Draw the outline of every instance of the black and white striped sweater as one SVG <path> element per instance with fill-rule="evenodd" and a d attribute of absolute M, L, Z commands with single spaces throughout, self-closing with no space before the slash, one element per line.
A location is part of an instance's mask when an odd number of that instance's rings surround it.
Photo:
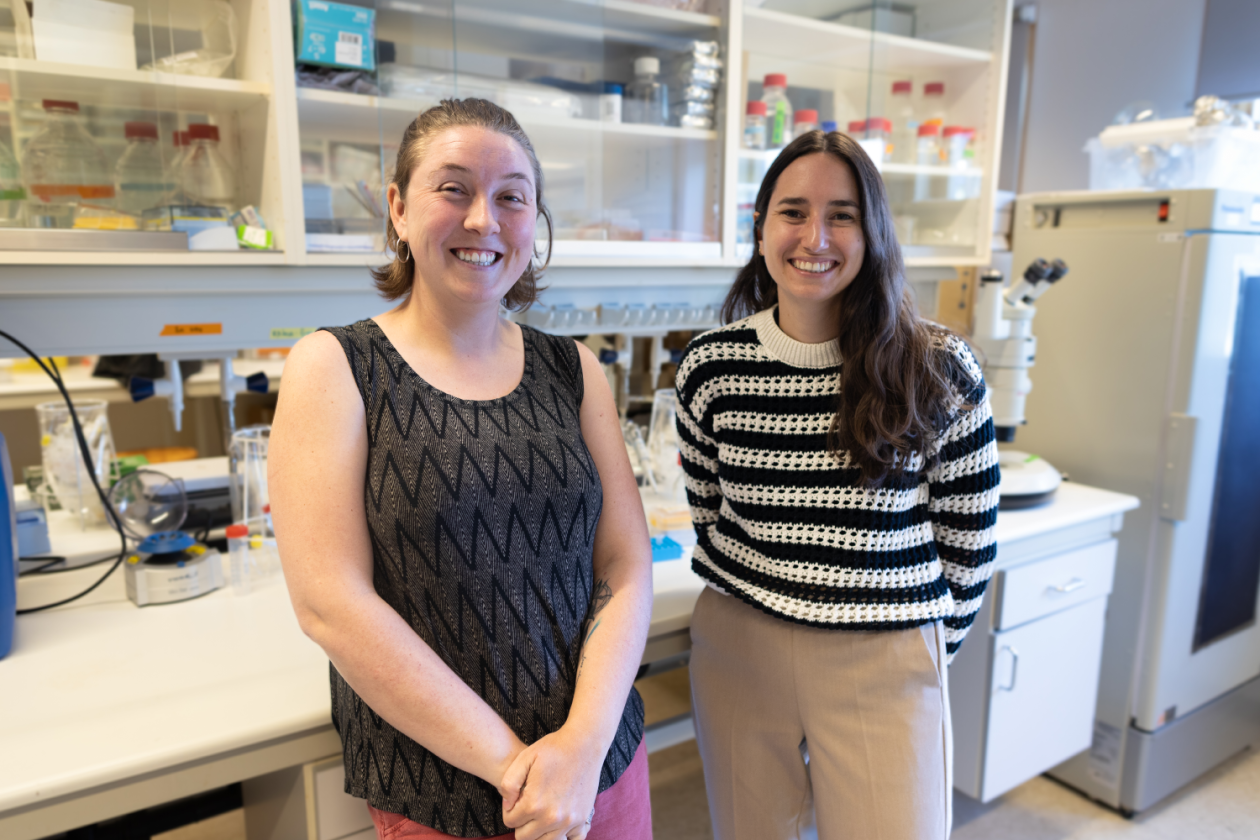
<path fill-rule="evenodd" d="M 951 660 L 974 619 L 993 568 L 999 475 L 992 414 L 979 366 L 963 341 L 950 338 L 942 349 L 956 355 L 978 383 L 966 397 L 976 408 L 959 411 L 936 443 L 941 459 L 931 470 L 913 469 L 872 491 L 859 486 L 857 467 L 827 451 L 826 436 L 835 411 L 841 360 L 837 341 L 810 345 L 793 340 L 778 327 L 773 308 L 693 339 L 677 372 L 678 424 L 687 488 L 698 538 L 692 568 L 717 588 L 782 619 L 812 626 L 865 630 L 900 629 L 943 620 Z"/>

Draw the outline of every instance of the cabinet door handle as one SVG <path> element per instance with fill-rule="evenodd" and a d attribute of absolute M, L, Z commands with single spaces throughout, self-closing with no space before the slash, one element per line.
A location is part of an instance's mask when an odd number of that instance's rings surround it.
<path fill-rule="evenodd" d="M 1064 584 L 1047 587 L 1048 591 L 1057 594 L 1066 594 L 1080 589 L 1087 585 L 1083 579 L 1074 577 Z"/>
<path fill-rule="evenodd" d="M 998 691 L 1005 691 L 1009 692 L 1015 689 L 1017 678 L 1017 673 L 1019 658 L 1019 653 L 1017 649 L 1009 645 L 1001 647 L 1001 650 L 1009 651 L 1012 656 L 1012 666 L 1011 670 L 1010 681 L 1008 685 L 998 687 Z"/>

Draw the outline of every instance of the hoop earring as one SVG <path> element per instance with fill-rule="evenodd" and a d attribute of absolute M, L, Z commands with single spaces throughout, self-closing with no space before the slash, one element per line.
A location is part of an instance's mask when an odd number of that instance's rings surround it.
<path fill-rule="evenodd" d="M 396 248 L 396 255 L 405 263 L 411 261 L 411 255 L 409 246 L 405 241 L 399 240 L 398 248 Z M 403 258 L 401 252 L 403 248 L 407 248 L 407 256 Z"/>

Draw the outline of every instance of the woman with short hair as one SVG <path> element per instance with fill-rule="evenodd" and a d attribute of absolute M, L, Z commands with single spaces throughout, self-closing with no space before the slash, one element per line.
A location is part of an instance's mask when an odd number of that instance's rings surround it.
<path fill-rule="evenodd" d="M 722 310 L 727 325 L 691 341 L 676 376 L 682 457 L 697 536 L 692 568 L 709 583 L 693 614 L 691 676 L 698 735 L 716 840 L 778 840 L 795 836 L 816 815 L 819 840 L 941 840 L 949 835 L 952 761 L 946 667 L 976 615 L 995 557 L 998 468 L 993 423 L 980 370 L 963 339 L 916 315 L 880 174 L 856 141 L 842 134 L 812 131 L 790 142 L 769 168 L 755 202 L 756 252 L 737 277 Z"/>
<path fill-rule="evenodd" d="M 288 360 L 271 439 L 270 498 L 286 578 L 299 624 L 331 659 L 332 716 L 343 745 L 347 792 L 367 800 L 380 838 L 500 837 L 651 840 L 642 701 L 632 686 L 644 647 L 653 595 L 646 523 L 609 388 L 595 355 L 570 338 L 547 335 L 503 318 L 499 307 L 526 308 L 536 297 L 535 239 L 538 216 L 547 220 L 541 167 L 528 138 L 509 112 L 483 99 L 448 100 L 416 117 L 404 135 L 388 192 L 390 264 L 375 272 L 377 287 L 398 306 L 374 318 L 312 334 L 297 344 Z"/>

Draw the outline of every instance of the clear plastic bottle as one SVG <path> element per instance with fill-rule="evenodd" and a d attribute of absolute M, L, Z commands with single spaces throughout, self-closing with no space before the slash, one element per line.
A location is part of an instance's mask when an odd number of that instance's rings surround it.
<path fill-rule="evenodd" d="M 941 154 L 946 164 L 950 167 L 951 173 L 947 180 L 946 197 L 952 200 L 964 200 L 971 197 L 971 189 L 973 180 L 978 187 L 979 180 L 968 176 L 966 172 L 973 164 L 974 151 L 972 145 L 974 129 L 962 126 L 945 126 L 942 132 L 943 136 Z"/>
<path fill-rule="evenodd" d="M 892 127 L 891 121 L 883 117 L 871 117 L 866 122 L 866 139 L 880 141 L 879 148 L 883 155 L 874 162 L 881 164 L 890 160 L 892 149 L 891 137 Z M 876 144 L 870 144 L 869 149 Z"/>
<path fill-rule="evenodd" d="M 44 100 L 43 108 L 47 117 L 44 127 L 27 143 L 22 163 L 22 178 L 27 195 L 27 224 L 32 227 L 47 228 L 73 228 L 77 206 L 83 202 L 106 207 L 114 205 L 115 191 L 112 175 L 104 152 L 78 121 L 79 106 L 77 102 Z"/>
<path fill-rule="evenodd" d="M 11 227 L 20 225 L 23 204 L 26 194 L 21 182 L 21 171 L 16 159 L 5 143 L 0 142 L 0 227 Z"/>
<path fill-rule="evenodd" d="M 925 122 L 919 125 L 916 148 L 916 165 L 938 167 L 942 164 L 940 141 L 941 126 L 933 122 Z M 919 201 L 944 197 L 944 180 L 939 174 L 919 172 L 915 179 L 915 200 Z"/>
<path fill-rule="evenodd" d="M 663 126 L 669 122 L 667 85 L 659 81 L 660 67 L 660 60 L 653 56 L 641 56 L 634 61 L 635 80 L 626 89 L 623 116 L 626 122 Z"/>
<path fill-rule="evenodd" d="M 244 595 L 255 589 L 260 582 L 261 572 L 250 549 L 249 527 L 241 522 L 229 526 L 225 529 L 229 550 L 230 583 L 235 594 Z"/>
<path fill-rule="evenodd" d="M 767 109 L 765 101 L 749 101 L 746 106 L 746 113 L 742 143 L 743 147 L 747 149 L 762 150 L 766 148 L 767 137 L 766 116 Z"/>
<path fill-rule="evenodd" d="M 787 79 L 785 74 L 771 73 L 764 77 L 762 101 L 767 105 L 767 148 L 772 149 L 783 148 L 791 139 L 791 134 L 794 123 L 794 115 L 792 106 L 786 95 Z"/>
<path fill-rule="evenodd" d="M 138 215 L 149 209 L 160 206 L 168 201 L 174 187 L 164 166 L 158 142 L 158 126 L 147 122 L 126 122 L 124 128 L 128 146 L 115 166 L 115 185 L 118 209 Z"/>
<path fill-rule="evenodd" d="M 939 126 L 943 126 L 946 117 L 945 102 L 945 86 L 943 82 L 929 82 L 924 84 L 922 100 L 918 103 L 917 110 L 921 123 L 933 123 Z"/>
<path fill-rule="evenodd" d="M 893 81 L 888 113 L 892 115 L 893 128 L 891 141 L 893 146 L 891 160 L 898 163 L 914 163 L 917 146 L 917 132 L 919 123 L 913 98 L 913 84 L 910 80 Z"/>
<path fill-rule="evenodd" d="M 794 139 L 810 131 L 819 129 L 818 118 L 818 111 L 814 109 L 802 109 L 797 111 L 794 115 L 792 137 Z"/>
<path fill-rule="evenodd" d="M 188 131 L 190 144 L 180 164 L 180 186 L 188 201 L 201 206 L 222 207 L 233 213 L 236 209 L 235 173 L 219 150 L 219 127 L 205 124 L 190 124 Z"/>

